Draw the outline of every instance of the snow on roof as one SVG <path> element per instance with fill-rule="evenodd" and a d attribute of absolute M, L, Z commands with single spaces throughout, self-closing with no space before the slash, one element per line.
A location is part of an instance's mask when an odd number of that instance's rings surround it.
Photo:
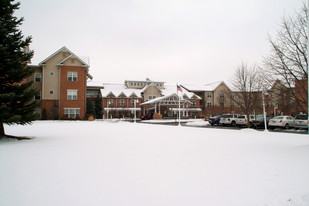
<path fill-rule="evenodd" d="M 79 58 L 89 66 L 90 66 L 90 58 L 87 56 L 78 56 Z"/>
<path fill-rule="evenodd" d="M 149 82 L 162 83 L 166 83 L 163 81 L 159 81 L 151 80 L 148 78 L 145 79 L 147 80 L 125 80 L 125 82 Z"/>
<path fill-rule="evenodd" d="M 155 85 L 152 81 L 151 83 L 146 85 L 146 86 L 141 89 L 141 92 L 145 92 L 149 87 L 153 86 L 157 88 L 157 89 L 161 91 L 156 85 L 156 83 Z"/>
<path fill-rule="evenodd" d="M 103 87 L 103 83 L 99 81 L 91 81 L 87 82 L 87 87 Z"/>
<path fill-rule="evenodd" d="M 106 97 L 111 93 L 117 97 L 123 94 L 128 97 L 134 94 L 138 97 L 141 98 L 141 89 L 132 89 L 127 88 L 125 84 L 119 84 L 103 83 L 103 87 L 105 88 L 101 89 L 101 91 L 102 97 Z"/>
<path fill-rule="evenodd" d="M 225 83 L 223 81 L 220 81 L 216 82 L 208 84 L 202 85 L 188 84 L 180 85 L 191 91 L 214 91 L 221 83 Z"/>
<path fill-rule="evenodd" d="M 171 93 L 171 94 L 156 98 L 145 102 L 140 105 L 148 105 L 157 103 L 165 99 L 169 98 L 173 96 L 177 98 L 178 100 L 179 98 L 180 94 L 181 95 L 179 92 L 179 96 L 175 93 Z M 188 100 L 180 98 L 181 103 L 182 102 L 187 102 L 191 104 L 193 104 Z"/>
<path fill-rule="evenodd" d="M 175 93 L 177 93 L 177 86 L 175 85 L 165 85 L 165 89 L 163 89 L 161 90 L 163 95 L 165 96 Z M 189 92 L 188 90 L 181 86 L 182 88 L 182 92 L 178 92 L 178 94 L 182 96 L 182 97 L 186 95 L 189 99 L 193 98 L 194 96 L 198 99 L 200 99 L 202 98 L 198 96 L 192 92 Z"/>

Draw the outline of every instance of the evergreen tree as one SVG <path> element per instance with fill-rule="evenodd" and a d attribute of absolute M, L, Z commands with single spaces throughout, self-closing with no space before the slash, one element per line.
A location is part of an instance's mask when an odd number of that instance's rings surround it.
<path fill-rule="evenodd" d="M 103 115 L 102 110 L 102 106 L 101 99 L 99 95 L 98 94 L 95 100 L 95 118 L 98 119 L 102 119 Z"/>
<path fill-rule="evenodd" d="M 22 125 L 29 124 L 39 116 L 34 112 L 38 105 L 38 102 L 33 101 L 34 97 L 37 93 L 37 91 L 31 87 L 32 82 L 26 82 L 26 78 L 30 76 L 33 72 L 32 68 L 27 67 L 27 62 L 29 62 L 33 55 L 33 51 L 26 53 L 24 52 L 24 48 L 28 47 L 31 42 L 31 37 L 24 38 L 24 37 L 18 27 L 22 24 L 24 18 L 18 18 L 14 16 L 14 11 L 20 8 L 19 7 L 20 3 L 14 3 L 14 0 L 1 0 L 0 3 L 0 125 L 0 138 L 6 135 L 5 134 L 3 124 L 20 124 Z"/>
<path fill-rule="evenodd" d="M 95 107 L 93 101 L 89 100 L 87 100 L 86 105 L 86 114 L 89 115 L 93 115 L 95 118 Z"/>

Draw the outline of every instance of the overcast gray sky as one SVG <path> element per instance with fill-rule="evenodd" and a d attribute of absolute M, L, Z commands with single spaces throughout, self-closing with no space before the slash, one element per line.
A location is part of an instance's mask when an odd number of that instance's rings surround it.
<path fill-rule="evenodd" d="M 283 16 L 291 16 L 303 6 L 303 0 L 175 0 L 51 0 L 21 0 L 21 8 L 16 12 L 16 16 L 23 16 L 25 20 L 21 28 L 25 36 L 32 35 L 33 41 L 30 48 L 36 52 L 32 62 L 37 64 L 64 45 L 77 55 L 90 57 L 90 73 L 94 76 L 94 80 L 109 82 L 122 82 L 126 80 L 143 80 L 147 78 L 172 83 L 191 83 L 204 84 L 222 80 L 229 83 L 237 66 L 243 61 L 249 64 L 260 63 L 263 57 L 269 53 L 268 34 L 274 34 Z"/>

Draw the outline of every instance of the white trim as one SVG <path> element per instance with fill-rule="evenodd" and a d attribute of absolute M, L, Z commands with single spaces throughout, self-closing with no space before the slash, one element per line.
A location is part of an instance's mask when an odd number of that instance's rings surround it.
<path fill-rule="evenodd" d="M 181 108 L 180 107 L 180 111 L 202 111 L 202 109 L 200 108 Z M 179 108 L 169 108 L 169 110 L 174 111 L 178 111 L 179 109 Z"/>
<path fill-rule="evenodd" d="M 83 67 L 89 67 L 89 65 L 83 61 L 83 60 L 73 53 L 58 63 L 57 66 L 63 66 L 63 63 L 67 60 L 73 57 L 74 58 L 78 59 L 83 65 Z"/>
<path fill-rule="evenodd" d="M 79 60 L 80 62 L 84 64 L 84 67 L 89 67 L 89 65 L 80 58 L 67 48 L 67 47 L 64 46 L 58 50 L 39 63 L 39 65 L 44 65 L 46 62 L 47 61 L 53 57 L 60 52 L 68 52 L 72 55 L 70 55 L 64 59 L 62 60 L 57 64 L 58 66 L 61 65 L 62 62 L 73 56 Z"/>
<path fill-rule="evenodd" d="M 107 108 L 104 108 L 105 111 L 141 111 L 141 108 L 127 108 L 113 107 L 109 108 L 111 107 Z"/>
<path fill-rule="evenodd" d="M 67 100 L 78 100 L 78 90 L 76 89 L 67 89 Z M 69 99 L 69 92 L 70 94 L 71 92 L 70 96 L 72 96 L 72 98 L 73 99 Z M 76 99 L 73 98 L 75 95 L 74 96 L 75 93 L 76 92 Z M 74 94 L 73 93 L 74 91 Z"/>

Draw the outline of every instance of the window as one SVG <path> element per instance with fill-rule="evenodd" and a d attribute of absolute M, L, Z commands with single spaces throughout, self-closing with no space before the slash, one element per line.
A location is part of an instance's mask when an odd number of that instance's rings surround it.
<path fill-rule="evenodd" d="M 119 105 L 122 106 L 126 105 L 125 104 L 125 100 L 124 99 L 120 99 L 119 101 Z"/>
<path fill-rule="evenodd" d="M 108 101 L 108 106 L 113 106 L 114 104 L 114 100 L 112 99 L 108 99 L 107 103 Z"/>
<path fill-rule="evenodd" d="M 52 90 L 48 92 L 51 94 L 52 96 L 54 93 Z"/>
<path fill-rule="evenodd" d="M 54 76 L 54 72 L 50 72 L 50 76 Z"/>
<path fill-rule="evenodd" d="M 37 95 L 35 95 L 34 99 L 37 100 L 41 100 L 41 92 Z"/>
<path fill-rule="evenodd" d="M 151 100 L 156 98 L 156 96 L 149 96 L 149 98 L 147 99 Z"/>
<path fill-rule="evenodd" d="M 66 108 L 64 109 L 65 111 L 65 117 L 70 118 L 75 118 L 80 116 L 80 108 Z"/>
<path fill-rule="evenodd" d="M 130 105 L 133 106 L 134 106 L 134 102 L 137 100 L 132 100 L 134 99 L 130 100 Z"/>
<path fill-rule="evenodd" d="M 192 101 L 193 105 L 191 106 L 195 107 L 196 105 L 196 101 L 194 100 Z"/>
<path fill-rule="evenodd" d="M 77 90 L 67 90 L 67 99 L 70 100 L 77 100 Z"/>
<path fill-rule="evenodd" d="M 207 95 L 208 98 L 211 98 L 212 96 L 211 92 L 210 94 L 209 92 Z"/>
<path fill-rule="evenodd" d="M 68 72 L 68 81 L 77 81 L 78 72 Z"/>
<path fill-rule="evenodd" d="M 208 102 L 207 105 L 207 107 L 211 107 L 212 103 L 211 105 L 211 102 Z"/>
<path fill-rule="evenodd" d="M 34 82 L 41 82 L 42 77 L 42 73 L 35 73 L 34 78 Z"/>
<path fill-rule="evenodd" d="M 95 98 L 99 95 L 101 94 L 97 91 L 92 90 L 94 91 L 88 90 L 87 91 L 87 98 Z"/>

